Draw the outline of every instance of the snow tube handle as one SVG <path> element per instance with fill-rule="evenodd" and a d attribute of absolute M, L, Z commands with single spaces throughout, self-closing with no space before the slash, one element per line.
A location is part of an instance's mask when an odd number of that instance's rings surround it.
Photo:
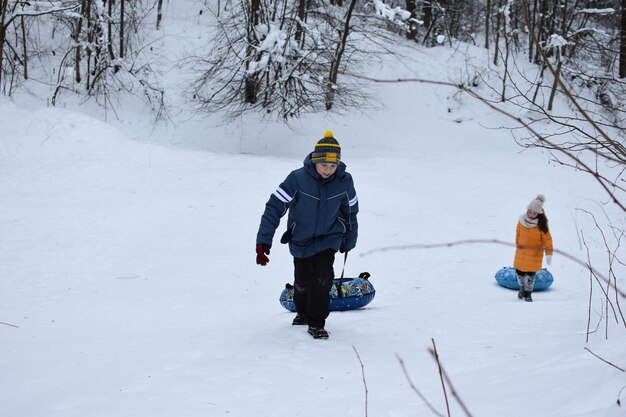
<path fill-rule="evenodd" d="M 368 278 L 372 275 L 368 272 L 363 272 L 357 277 L 363 279 L 368 280 Z"/>
<path fill-rule="evenodd" d="M 343 281 L 344 279 L 345 266 L 347 259 L 348 254 L 347 250 L 344 254 L 344 259 L 342 271 L 341 276 L 338 283 L 335 284 L 337 290 L 338 296 L 338 298 L 343 298 L 343 294 L 341 290 Z"/>

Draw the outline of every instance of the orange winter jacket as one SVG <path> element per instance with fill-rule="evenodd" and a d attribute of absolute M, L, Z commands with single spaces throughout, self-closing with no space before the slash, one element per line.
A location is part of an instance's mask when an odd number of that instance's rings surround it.
<path fill-rule="evenodd" d="M 518 220 L 516 232 L 516 249 L 514 263 L 514 268 L 524 272 L 536 272 L 542 269 L 542 263 L 544 250 L 547 255 L 552 255 L 553 249 L 552 238 L 550 232 L 546 233 L 542 232 L 537 225 L 531 228 L 524 227 Z"/>

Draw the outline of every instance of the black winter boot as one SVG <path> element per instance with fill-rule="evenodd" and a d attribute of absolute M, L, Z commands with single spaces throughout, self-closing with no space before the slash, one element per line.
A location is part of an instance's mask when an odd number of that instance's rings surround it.
<path fill-rule="evenodd" d="M 531 296 L 532 292 L 530 291 L 524 291 L 524 300 L 527 302 L 531 302 L 533 301 Z"/>
<path fill-rule="evenodd" d="M 307 323 L 307 319 L 305 315 L 303 314 L 297 313 L 295 317 L 292 322 L 292 325 L 306 325 Z"/>
<path fill-rule="evenodd" d="M 329 337 L 329 333 L 323 328 L 322 328 L 310 326 L 309 325 L 308 332 L 313 338 L 318 339 L 326 339 Z"/>
<path fill-rule="evenodd" d="M 524 292 L 523 288 L 520 288 L 518 292 L 518 299 L 520 300 L 524 299 L 525 295 L 525 290 Z"/>

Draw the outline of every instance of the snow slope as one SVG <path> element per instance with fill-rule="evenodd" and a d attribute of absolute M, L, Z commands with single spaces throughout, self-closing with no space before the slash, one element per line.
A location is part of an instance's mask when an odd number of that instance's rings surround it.
<path fill-rule="evenodd" d="M 442 415 L 447 415 L 436 362 L 427 351 L 435 341 L 442 365 L 463 403 L 475 417 L 625 417 L 624 398 L 626 355 L 626 331 L 605 308 L 596 283 L 588 313 L 590 279 L 585 268 L 556 254 L 551 268 L 556 282 L 549 291 L 536 293 L 532 304 L 517 301 L 515 292 L 495 285 L 494 272 L 513 261 L 513 247 L 493 244 L 466 244 L 434 249 L 391 249 L 400 245 L 445 243 L 468 239 L 495 239 L 512 243 L 517 218 L 538 192 L 547 195 L 546 207 L 556 248 L 585 260 L 587 256 L 580 237 L 583 229 L 594 265 L 606 270 L 604 247 L 589 215 L 576 209 L 591 210 L 604 226 L 609 220 L 623 228 L 623 218 L 590 177 L 550 163 L 549 155 L 536 149 L 522 152 L 504 128 L 511 123 L 472 99 L 433 85 L 411 83 L 370 85 L 383 105 L 373 111 L 338 118 L 326 115 L 310 116 L 291 128 L 249 117 L 235 125 L 223 126 L 214 119 L 187 119 L 151 129 L 149 118 L 134 102 L 122 103 L 118 119 L 101 121 L 98 108 L 47 108 L 35 98 L 0 99 L 0 289 L 0 415 L 13 417 L 184 416 L 435 416 L 410 385 L 399 358 L 414 385 Z M 254 264 L 254 239 L 265 201 L 290 170 L 295 169 L 327 128 L 333 130 L 343 147 L 342 156 L 355 180 L 361 206 L 359 243 L 345 265 L 348 276 L 369 270 L 378 295 L 366 309 L 331 314 L 326 327 L 332 335 L 328 341 L 312 340 L 304 328 L 291 326 L 292 314 L 281 308 L 277 297 L 294 272 L 287 248 L 275 241 L 267 268 Z M 465 57 L 442 48 L 417 51 L 413 61 L 371 69 L 373 75 L 453 80 Z M 465 415 L 448 390 L 452 416 Z M 481 63 L 480 50 L 468 55 Z M 588 314 L 592 331 L 586 344 Z M 344 266 L 337 256 L 336 273 Z M 585 348 L 615 365 L 606 364 Z"/>

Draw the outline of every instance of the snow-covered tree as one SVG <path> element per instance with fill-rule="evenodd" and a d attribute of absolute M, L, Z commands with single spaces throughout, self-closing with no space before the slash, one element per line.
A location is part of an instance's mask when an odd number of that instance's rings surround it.
<path fill-rule="evenodd" d="M 200 110 L 210 112 L 225 111 L 228 116 L 236 116 L 246 111 L 257 109 L 286 120 L 304 113 L 359 106 L 367 98 L 350 78 L 338 84 L 338 75 L 353 63 L 358 53 L 348 41 L 353 29 L 349 19 L 349 12 L 356 2 L 352 2 L 347 7 L 321 3 L 308 6 L 302 2 L 293 3 L 283 0 L 243 0 L 239 9 L 233 9 L 231 14 L 222 18 L 218 17 L 220 29 L 214 43 L 205 54 L 194 57 L 195 67 L 202 68 L 191 90 L 192 99 Z"/>

